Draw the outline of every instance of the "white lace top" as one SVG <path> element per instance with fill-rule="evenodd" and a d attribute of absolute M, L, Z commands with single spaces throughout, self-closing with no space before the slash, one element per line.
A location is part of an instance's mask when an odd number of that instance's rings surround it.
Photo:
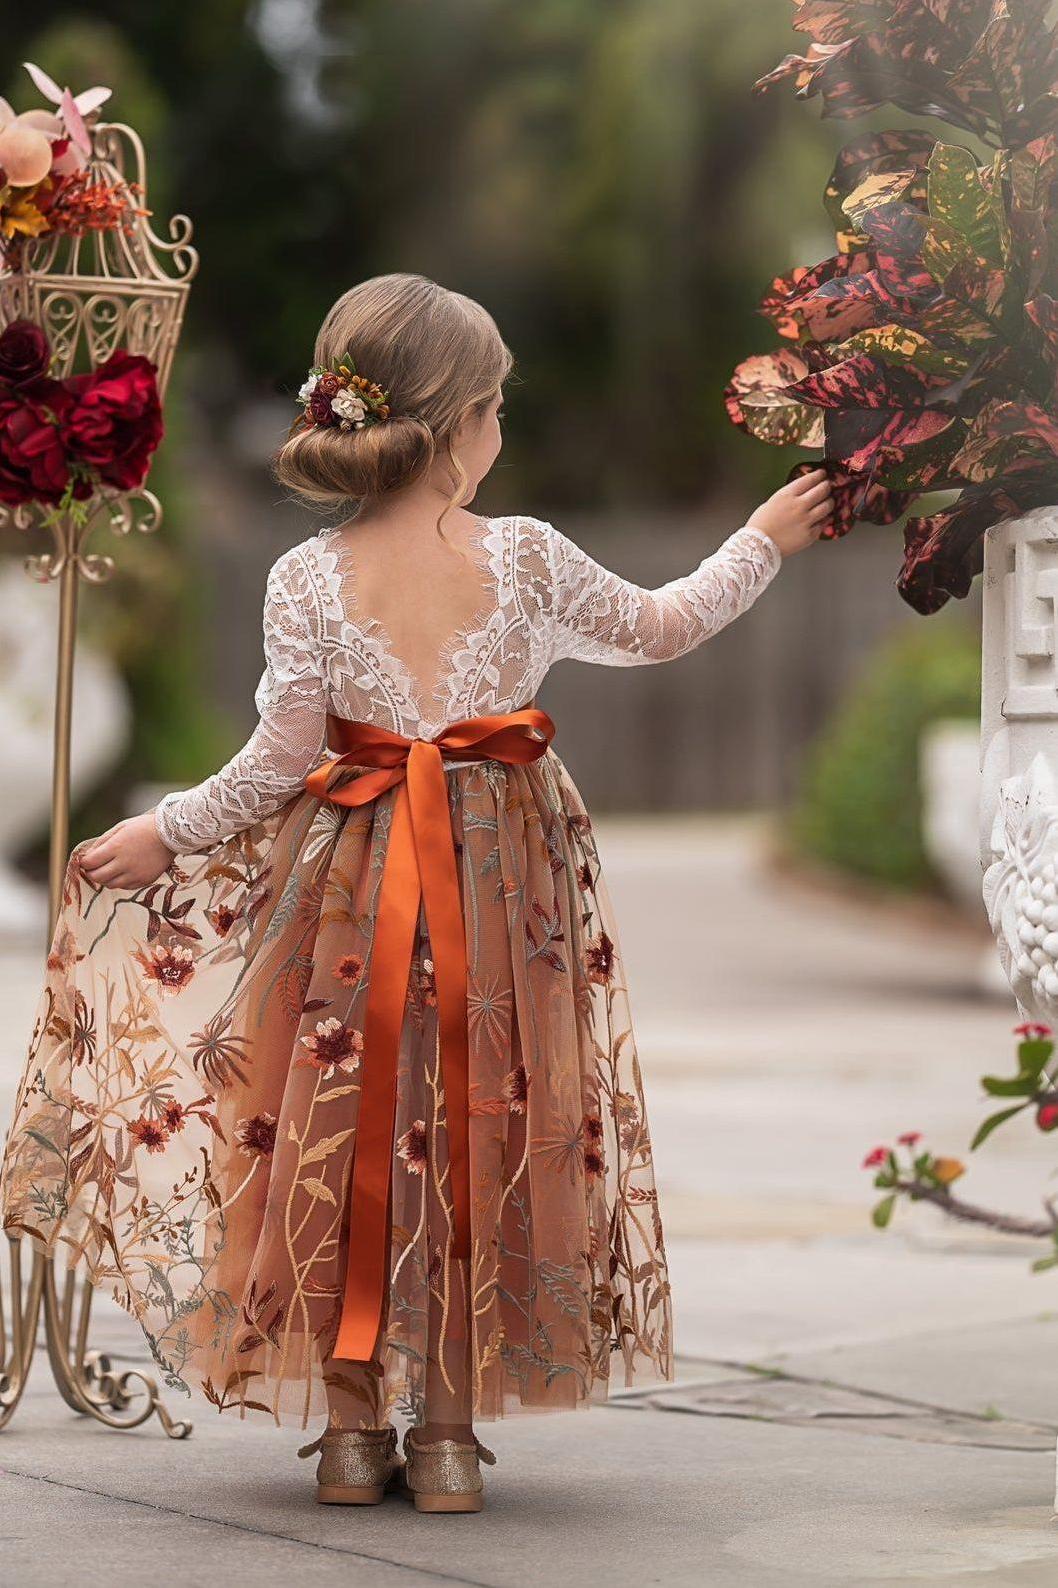
<path fill-rule="evenodd" d="M 265 670 L 255 697 L 261 720 L 246 744 L 222 770 L 188 791 L 166 795 L 155 815 L 164 842 L 177 853 L 209 848 L 277 810 L 301 789 L 304 778 L 323 756 L 327 713 L 376 724 L 409 737 L 432 738 L 453 720 L 520 709 L 530 703 L 552 664 L 566 657 L 610 666 L 667 662 L 693 649 L 747 610 L 777 572 L 782 558 L 772 539 L 759 530 L 742 527 L 692 573 L 651 592 L 603 568 L 553 526 L 531 518 L 513 517 L 486 521 L 481 531 L 488 605 L 449 643 L 437 679 L 425 683 L 413 677 L 394 652 L 382 625 L 358 609 L 347 541 L 337 530 L 326 530 L 281 556 L 269 574 L 264 610 Z"/>

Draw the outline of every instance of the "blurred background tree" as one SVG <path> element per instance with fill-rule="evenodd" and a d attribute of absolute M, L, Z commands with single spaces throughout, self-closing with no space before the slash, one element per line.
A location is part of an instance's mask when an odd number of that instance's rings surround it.
<path fill-rule="evenodd" d="M 416 269 L 486 300 L 513 345 L 525 380 L 508 486 L 564 505 L 605 492 L 650 503 L 695 500 L 729 476 L 758 478 L 761 463 L 725 429 L 719 395 L 731 365 L 750 337 L 765 342 L 753 323 L 756 297 L 795 236 L 811 250 L 827 242 L 817 178 L 836 139 L 794 106 L 750 101 L 749 84 L 787 28 L 788 0 L 544 0 L 530 7 L 518 0 L 236 0 L 98 0 L 91 17 L 45 1 L 7 18 L 8 95 L 18 109 L 36 101 L 15 61 L 36 58 L 61 80 L 112 84 L 114 113 L 139 127 L 151 152 L 154 209 L 186 208 L 194 217 L 203 266 L 192 300 L 188 338 L 207 362 L 208 377 L 195 393 L 222 418 L 248 389 L 288 390 L 300 382 L 322 308 L 355 279 L 383 270 Z M 767 171 L 781 141 L 785 181 L 774 192 Z"/>
<path fill-rule="evenodd" d="M 720 396 L 734 362 L 772 337 L 754 305 L 777 271 L 824 256 L 832 240 L 820 200 L 821 180 L 846 134 L 780 95 L 754 101 L 749 87 L 790 40 L 788 0 L 394 0 L 98 0 L 86 11 L 44 0 L 6 14 L 7 95 L 18 110 L 36 102 L 19 62 L 33 59 L 77 90 L 97 81 L 113 86 L 112 114 L 139 128 L 150 153 L 151 207 L 162 222 L 176 209 L 191 214 L 202 261 L 169 401 L 169 435 L 153 480 L 167 502 L 163 536 L 122 548 L 116 585 L 86 605 L 134 689 L 138 730 L 128 761 L 84 818 L 85 830 L 118 813 L 117 793 L 129 776 L 178 783 L 213 768 L 246 728 L 246 667 L 234 655 L 255 653 L 256 564 L 301 532 L 267 483 L 267 453 L 287 422 L 323 310 L 350 283 L 377 272 L 415 269 L 481 298 L 494 312 L 517 357 L 507 449 L 484 498 L 489 511 L 521 509 L 567 521 L 590 508 L 633 518 L 645 540 L 672 514 L 717 526 L 781 483 L 792 459 L 731 431 Z M 825 665 L 797 674 L 817 705 L 794 713 L 809 732 L 831 700 Z M 747 786 L 736 795 L 747 804 L 773 799 Z M 211 640 L 223 608 L 225 638 Z"/>

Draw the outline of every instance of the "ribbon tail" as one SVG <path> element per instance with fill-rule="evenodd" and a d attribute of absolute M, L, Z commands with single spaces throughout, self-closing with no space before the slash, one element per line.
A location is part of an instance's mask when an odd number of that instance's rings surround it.
<path fill-rule="evenodd" d="M 408 792 L 436 985 L 440 1050 L 450 1168 L 450 1191 L 453 1213 L 453 1256 L 462 1259 L 469 1258 L 471 1245 L 468 1098 L 469 1045 L 467 1003 L 468 981 L 465 928 L 448 797 L 448 785 L 440 752 L 435 746 L 421 742 L 414 745 L 408 764 Z"/>
<path fill-rule="evenodd" d="M 350 1196 L 349 1251 L 342 1311 L 334 1355 L 341 1359 L 368 1363 L 373 1359 L 382 1325 L 389 1280 L 390 1233 L 389 1228 L 398 1059 L 410 971 L 418 923 L 421 892 L 407 787 L 404 783 L 395 797 L 370 963 L 360 1100 Z"/>

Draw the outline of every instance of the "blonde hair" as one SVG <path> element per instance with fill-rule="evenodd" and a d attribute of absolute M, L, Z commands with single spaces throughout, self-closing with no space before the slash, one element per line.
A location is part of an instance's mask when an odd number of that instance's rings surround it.
<path fill-rule="evenodd" d="M 386 391 L 392 415 L 382 423 L 359 430 L 305 425 L 299 418 L 275 457 L 274 470 L 279 482 L 316 506 L 328 510 L 349 502 L 359 505 L 422 479 L 438 455 L 446 455 L 457 484 L 445 512 L 464 498 L 468 478 L 451 446 L 459 422 L 492 400 L 511 370 L 512 358 L 493 319 L 478 302 L 417 275 L 393 274 L 370 279 L 346 291 L 327 313 L 316 339 L 314 364 L 327 367 L 340 355 L 350 354 L 359 373 Z"/>

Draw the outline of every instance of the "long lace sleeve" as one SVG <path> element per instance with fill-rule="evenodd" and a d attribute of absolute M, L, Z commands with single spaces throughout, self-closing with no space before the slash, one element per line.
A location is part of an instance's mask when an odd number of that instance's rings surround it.
<path fill-rule="evenodd" d="M 782 557 L 774 542 L 762 532 L 745 526 L 734 533 L 692 573 L 654 590 L 643 589 L 601 566 L 577 545 L 552 528 L 549 535 L 552 587 L 553 659 L 570 658 L 599 664 L 625 666 L 658 663 L 678 658 L 714 635 L 749 608 L 779 570 Z"/>
<path fill-rule="evenodd" d="M 312 609 L 311 575 L 297 550 L 280 558 L 269 575 L 264 610 L 264 645 L 266 665 L 254 699 L 261 719 L 248 742 L 219 772 L 187 791 L 167 795 L 156 809 L 156 822 L 161 839 L 177 853 L 210 848 L 272 813 L 299 792 L 305 775 L 318 762 L 325 740 L 326 694 L 323 682 L 320 644 L 311 629 L 309 615 Z"/>

